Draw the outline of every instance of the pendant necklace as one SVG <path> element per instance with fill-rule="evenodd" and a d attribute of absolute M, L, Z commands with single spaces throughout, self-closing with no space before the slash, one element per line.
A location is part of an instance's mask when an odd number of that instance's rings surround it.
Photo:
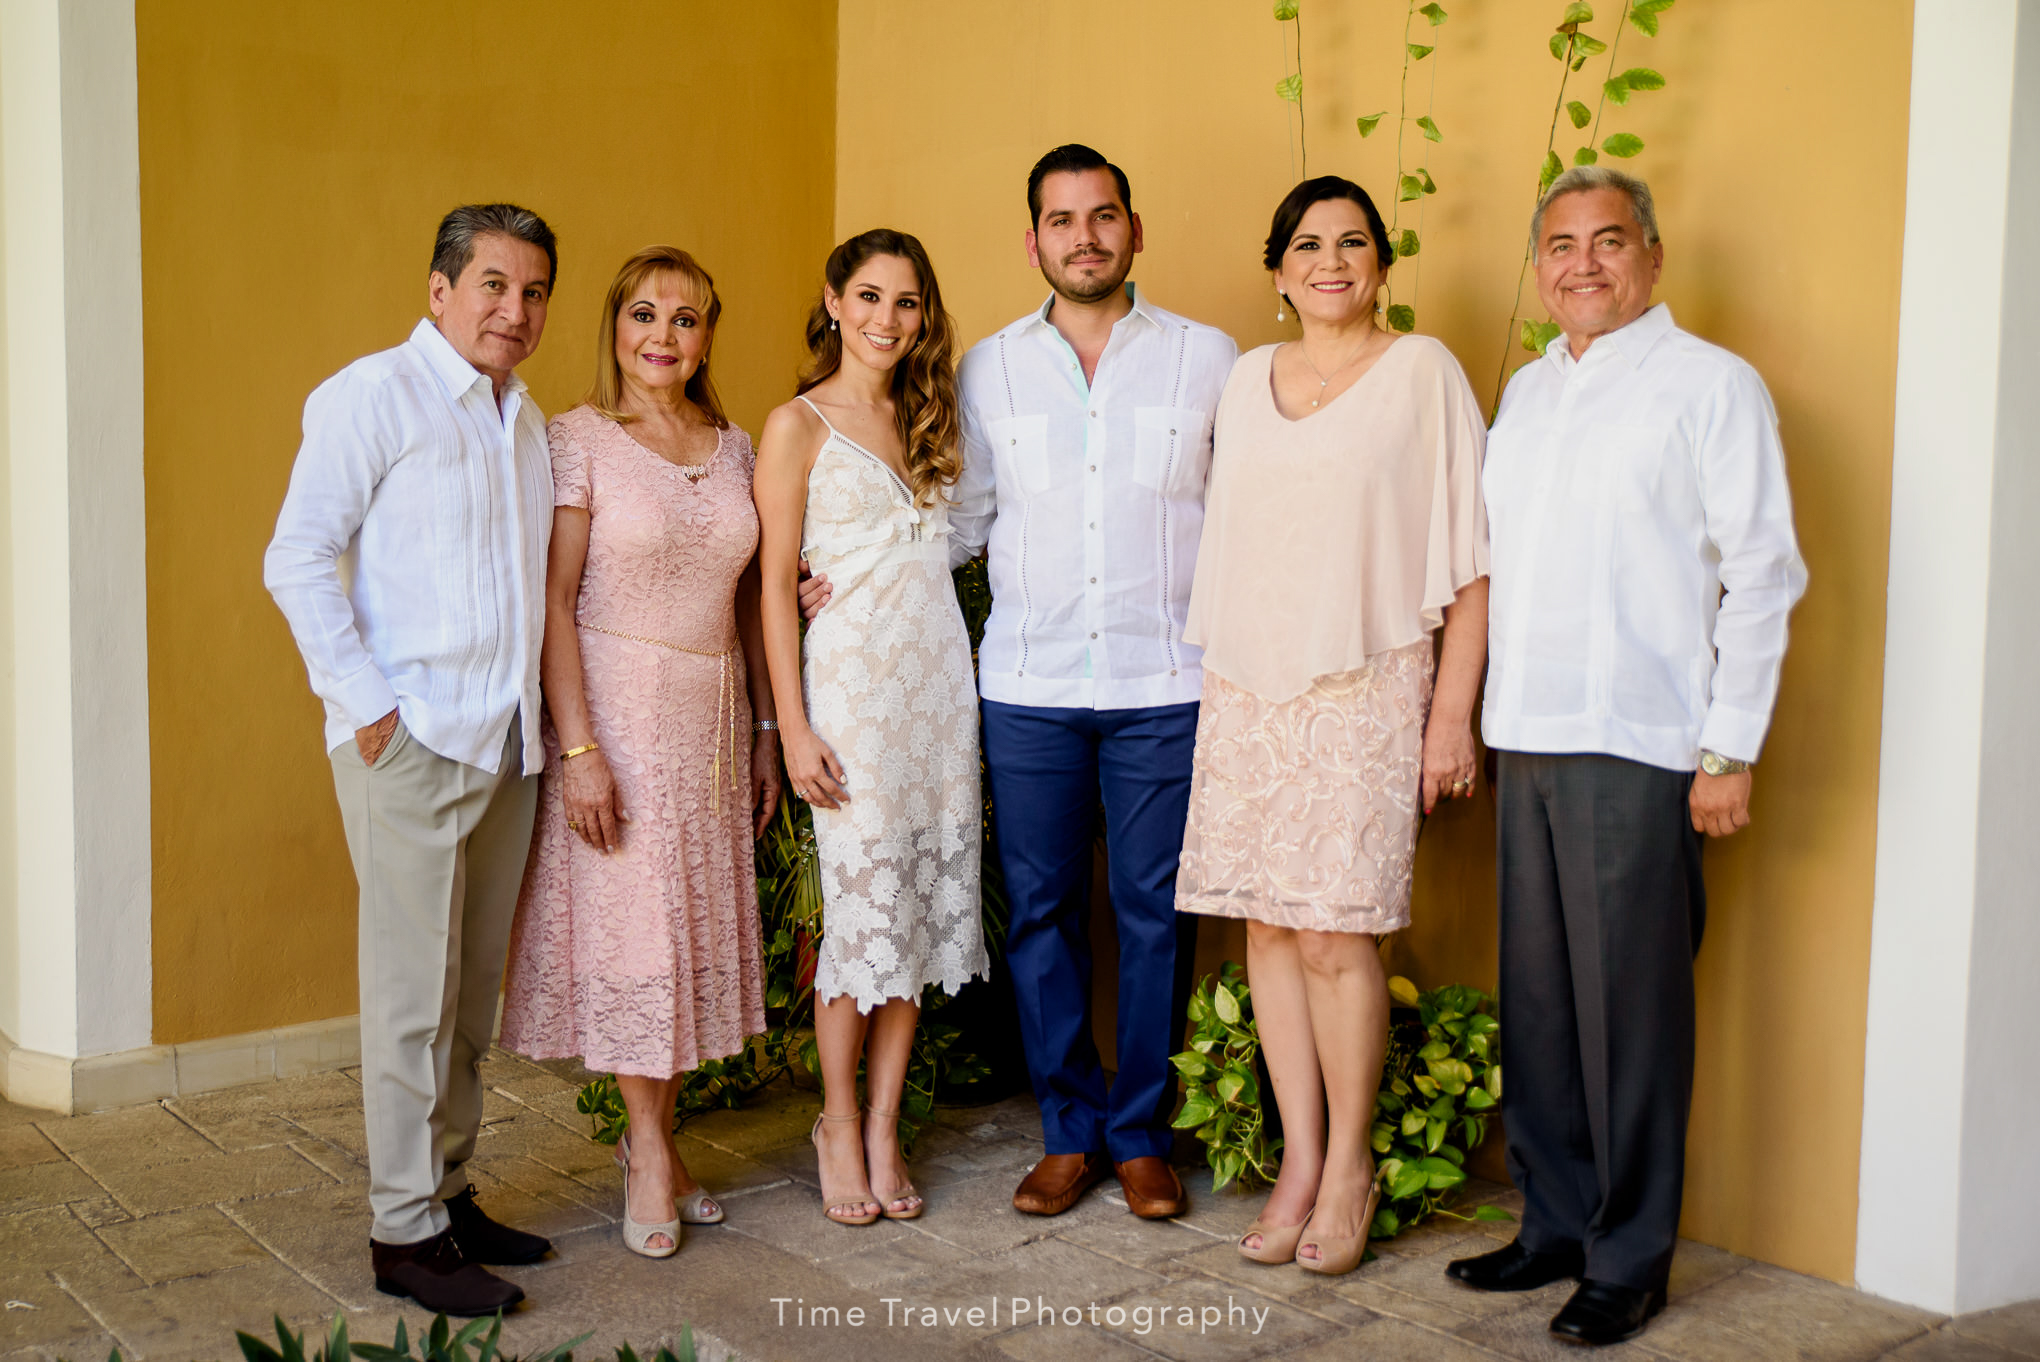
<path fill-rule="evenodd" d="M 1313 374 L 1320 379 L 1320 394 L 1309 403 L 1313 409 L 1318 408 L 1331 379 L 1336 377 L 1365 354 L 1369 344 L 1364 342 L 1362 348 L 1334 370 L 1330 376 L 1323 374 L 1310 359 L 1303 342 L 1298 340 L 1299 354 Z"/>

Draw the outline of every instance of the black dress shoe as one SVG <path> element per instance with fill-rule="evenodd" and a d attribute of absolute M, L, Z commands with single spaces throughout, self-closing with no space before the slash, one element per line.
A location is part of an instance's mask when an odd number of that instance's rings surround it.
<path fill-rule="evenodd" d="M 476 1205 L 476 1189 L 471 1183 L 459 1194 L 442 1202 L 450 1219 L 450 1231 L 463 1256 L 470 1262 L 499 1265 L 518 1265 L 536 1262 L 552 1249 L 549 1239 L 497 1223 Z"/>
<path fill-rule="evenodd" d="M 1631 1339 L 1643 1333 L 1648 1320 L 1666 1308 L 1665 1288 L 1642 1289 L 1585 1279 L 1552 1321 L 1549 1331 L 1563 1339 L 1590 1345 L 1605 1345 Z"/>
<path fill-rule="evenodd" d="M 524 1298 L 522 1289 L 465 1258 L 449 1231 L 415 1243 L 392 1245 L 370 1239 L 375 1285 L 382 1293 L 414 1299 L 422 1308 L 437 1313 L 468 1317 L 486 1315 L 512 1307 Z"/>
<path fill-rule="evenodd" d="M 1448 1276 L 1478 1290 L 1497 1292 L 1517 1292 L 1534 1290 L 1560 1280 L 1579 1277 L 1585 1266 L 1581 1250 L 1538 1252 L 1513 1242 L 1502 1248 L 1474 1257 L 1452 1261 L 1446 1269 Z"/>

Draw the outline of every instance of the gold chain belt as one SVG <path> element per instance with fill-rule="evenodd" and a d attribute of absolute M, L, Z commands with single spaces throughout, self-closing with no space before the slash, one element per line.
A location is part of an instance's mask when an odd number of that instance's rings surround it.
<path fill-rule="evenodd" d="M 604 628 L 577 619 L 578 627 L 639 643 L 697 656 L 719 659 L 718 696 L 715 747 L 711 762 L 711 813 L 720 814 L 720 793 L 727 738 L 729 778 L 733 795 L 741 799 L 744 793 L 736 767 L 738 733 L 737 683 L 732 664 L 738 646 L 733 643 L 718 651 L 702 650 L 657 639 Z"/>

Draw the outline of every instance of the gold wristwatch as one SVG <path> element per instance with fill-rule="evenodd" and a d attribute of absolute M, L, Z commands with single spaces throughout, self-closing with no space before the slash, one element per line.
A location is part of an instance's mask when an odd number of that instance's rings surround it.
<path fill-rule="evenodd" d="M 1750 762 L 1725 757 L 1713 751 L 1704 749 L 1700 752 L 1699 761 L 1700 770 L 1711 776 L 1723 776 L 1747 772 L 1752 768 Z"/>

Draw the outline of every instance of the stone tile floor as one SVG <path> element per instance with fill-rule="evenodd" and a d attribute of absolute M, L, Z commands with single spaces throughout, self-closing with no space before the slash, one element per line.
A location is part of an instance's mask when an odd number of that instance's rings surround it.
<path fill-rule="evenodd" d="M 504 1329 L 508 1346 L 531 1352 L 592 1329 L 583 1358 L 627 1340 L 644 1352 L 691 1322 L 704 1359 L 1144 1359 L 1535 1359 L 1579 1356 L 1545 1331 L 1566 1287 L 1515 1297 L 1483 1297 L 1444 1278 L 1444 1261 L 1512 1237 L 1510 1224 L 1439 1221 L 1379 1247 L 1379 1258 L 1341 1280 L 1243 1263 L 1231 1247 L 1260 1197 L 1210 1193 L 1208 1177 L 1190 1175 L 1193 1212 L 1172 1224 L 1132 1219 L 1108 1183 L 1054 1221 L 1012 1212 L 1011 1188 L 1042 1150 L 1030 1100 L 939 1112 L 914 1161 L 930 1210 L 920 1222 L 841 1228 L 821 1218 L 807 1133 L 817 1099 L 781 1086 L 744 1109 L 694 1119 L 681 1137 L 690 1167 L 726 1204 L 726 1226 L 688 1229 L 680 1255 L 660 1263 L 629 1255 L 617 1234 L 621 1178 L 573 1108 L 577 1071 L 494 1053 L 485 1065 L 489 1092 L 474 1179 L 493 1214 L 555 1238 L 553 1258 L 509 1273 L 530 1295 Z M 126 1359 L 234 1358 L 234 1328 L 266 1333 L 272 1314 L 316 1332 L 344 1310 L 353 1339 L 387 1343 L 401 1314 L 417 1330 L 421 1314 L 375 1292 L 368 1269 L 363 1134 L 358 1080 L 337 1072 L 69 1119 L 0 1103 L 0 1357 L 100 1362 L 116 1346 Z M 2040 1302 L 1951 1321 L 1694 1243 L 1681 1243 L 1668 1310 L 1639 1341 L 1599 1353 L 1608 1359 L 1902 1359 L 1906 1362 L 1997 1362 L 2040 1358 Z M 1483 1185 L 1474 1198 L 1513 1204 L 1508 1189 Z"/>

